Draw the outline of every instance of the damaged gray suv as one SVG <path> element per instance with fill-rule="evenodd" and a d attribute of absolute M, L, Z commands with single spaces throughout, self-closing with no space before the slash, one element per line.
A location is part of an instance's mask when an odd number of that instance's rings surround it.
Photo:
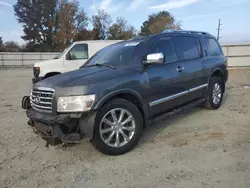
<path fill-rule="evenodd" d="M 225 90 L 225 84 L 228 78 L 227 61 L 219 44 L 213 36 L 205 32 L 185 31 L 166 31 L 160 34 L 128 40 L 104 48 L 93 56 L 78 70 L 55 76 L 41 81 L 33 85 L 30 96 L 25 96 L 22 101 L 22 105 L 29 119 L 28 123 L 49 145 L 56 145 L 62 143 L 78 143 L 87 137 L 99 151 L 109 155 L 118 155 L 130 151 L 138 142 L 145 127 L 150 123 L 168 114 L 203 104 L 210 109 L 218 109 L 221 104 Z"/>

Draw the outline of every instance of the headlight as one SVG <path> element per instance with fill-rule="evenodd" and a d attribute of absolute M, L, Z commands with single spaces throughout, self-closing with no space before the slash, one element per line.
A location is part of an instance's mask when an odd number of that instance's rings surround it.
<path fill-rule="evenodd" d="M 77 96 L 63 97 L 59 97 L 57 103 L 57 111 L 60 112 L 82 112 L 90 110 L 95 100 L 95 95 L 86 95 L 84 96 Z"/>

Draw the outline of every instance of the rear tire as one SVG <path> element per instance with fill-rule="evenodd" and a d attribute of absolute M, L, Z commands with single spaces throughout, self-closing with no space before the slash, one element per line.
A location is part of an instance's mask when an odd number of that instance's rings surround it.
<path fill-rule="evenodd" d="M 225 84 L 222 78 L 220 77 L 212 77 L 209 84 L 208 89 L 207 98 L 205 104 L 205 108 L 212 110 L 214 110 L 218 109 L 221 105 L 223 98 L 224 91 L 223 93 L 224 84 Z"/>
<path fill-rule="evenodd" d="M 103 106 L 97 113 L 94 130 L 94 136 L 92 141 L 92 145 L 98 150 L 103 153 L 109 155 L 120 155 L 125 153 L 133 149 L 138 142 L 141 136 L 143 129 L 143 122 L 142 115 L 136 106 L 132 103 L 126 100 L 122 99 L 114 99 Z"/>

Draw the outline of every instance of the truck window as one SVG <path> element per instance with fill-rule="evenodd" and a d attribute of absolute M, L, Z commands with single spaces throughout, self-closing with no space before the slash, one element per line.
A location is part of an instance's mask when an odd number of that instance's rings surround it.
<path fill-rule="evenodd" d="M 180 56 L 180 59 L 183 60 L 190 60 L 200 58 L 202 54 L 201 53 L 201 47 L 199 39 L 194 37 L 182 36 L 176 36 L 175 38 L 175 42 L 177 50 Z"/>
<path fill-rule="evenodd" d="M 219 56 L 223 55 L 223 53 L 218 43 L 215 39 L 211 38 L 205 38 L 205 43 L 207 47 L 209 55 L 212 56 Z"/>
<path fill-rule="evenodd" d="M 165 57 L 165 63 L 169 63 L 176 62 L 177 60 L 177 56 L 174 45 L 172 37 L 165 37 L 167 38 L 162 38 L 158 40 L 151 46 L 149 48 L 148 54 L 157 53 L 163 53 Z"/>
<path fill-rule="evenodd" d="M 77 44 L 75 45 L 74 45 L 68 53 L 67 57 L 66 55 L 67 59 L 68 60 L 73 60 L 84 59 L 88 59 L 88 44 Z"/>

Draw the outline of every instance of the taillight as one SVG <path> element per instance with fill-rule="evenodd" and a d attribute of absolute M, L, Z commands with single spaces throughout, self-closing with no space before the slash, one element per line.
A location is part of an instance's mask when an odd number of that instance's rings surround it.
<path fill-rule="evenodd" d="M 40 67 L 34 67 L 33 69 L 34 77 L 37 78 L 39 76 L 40 72 Z"/>

